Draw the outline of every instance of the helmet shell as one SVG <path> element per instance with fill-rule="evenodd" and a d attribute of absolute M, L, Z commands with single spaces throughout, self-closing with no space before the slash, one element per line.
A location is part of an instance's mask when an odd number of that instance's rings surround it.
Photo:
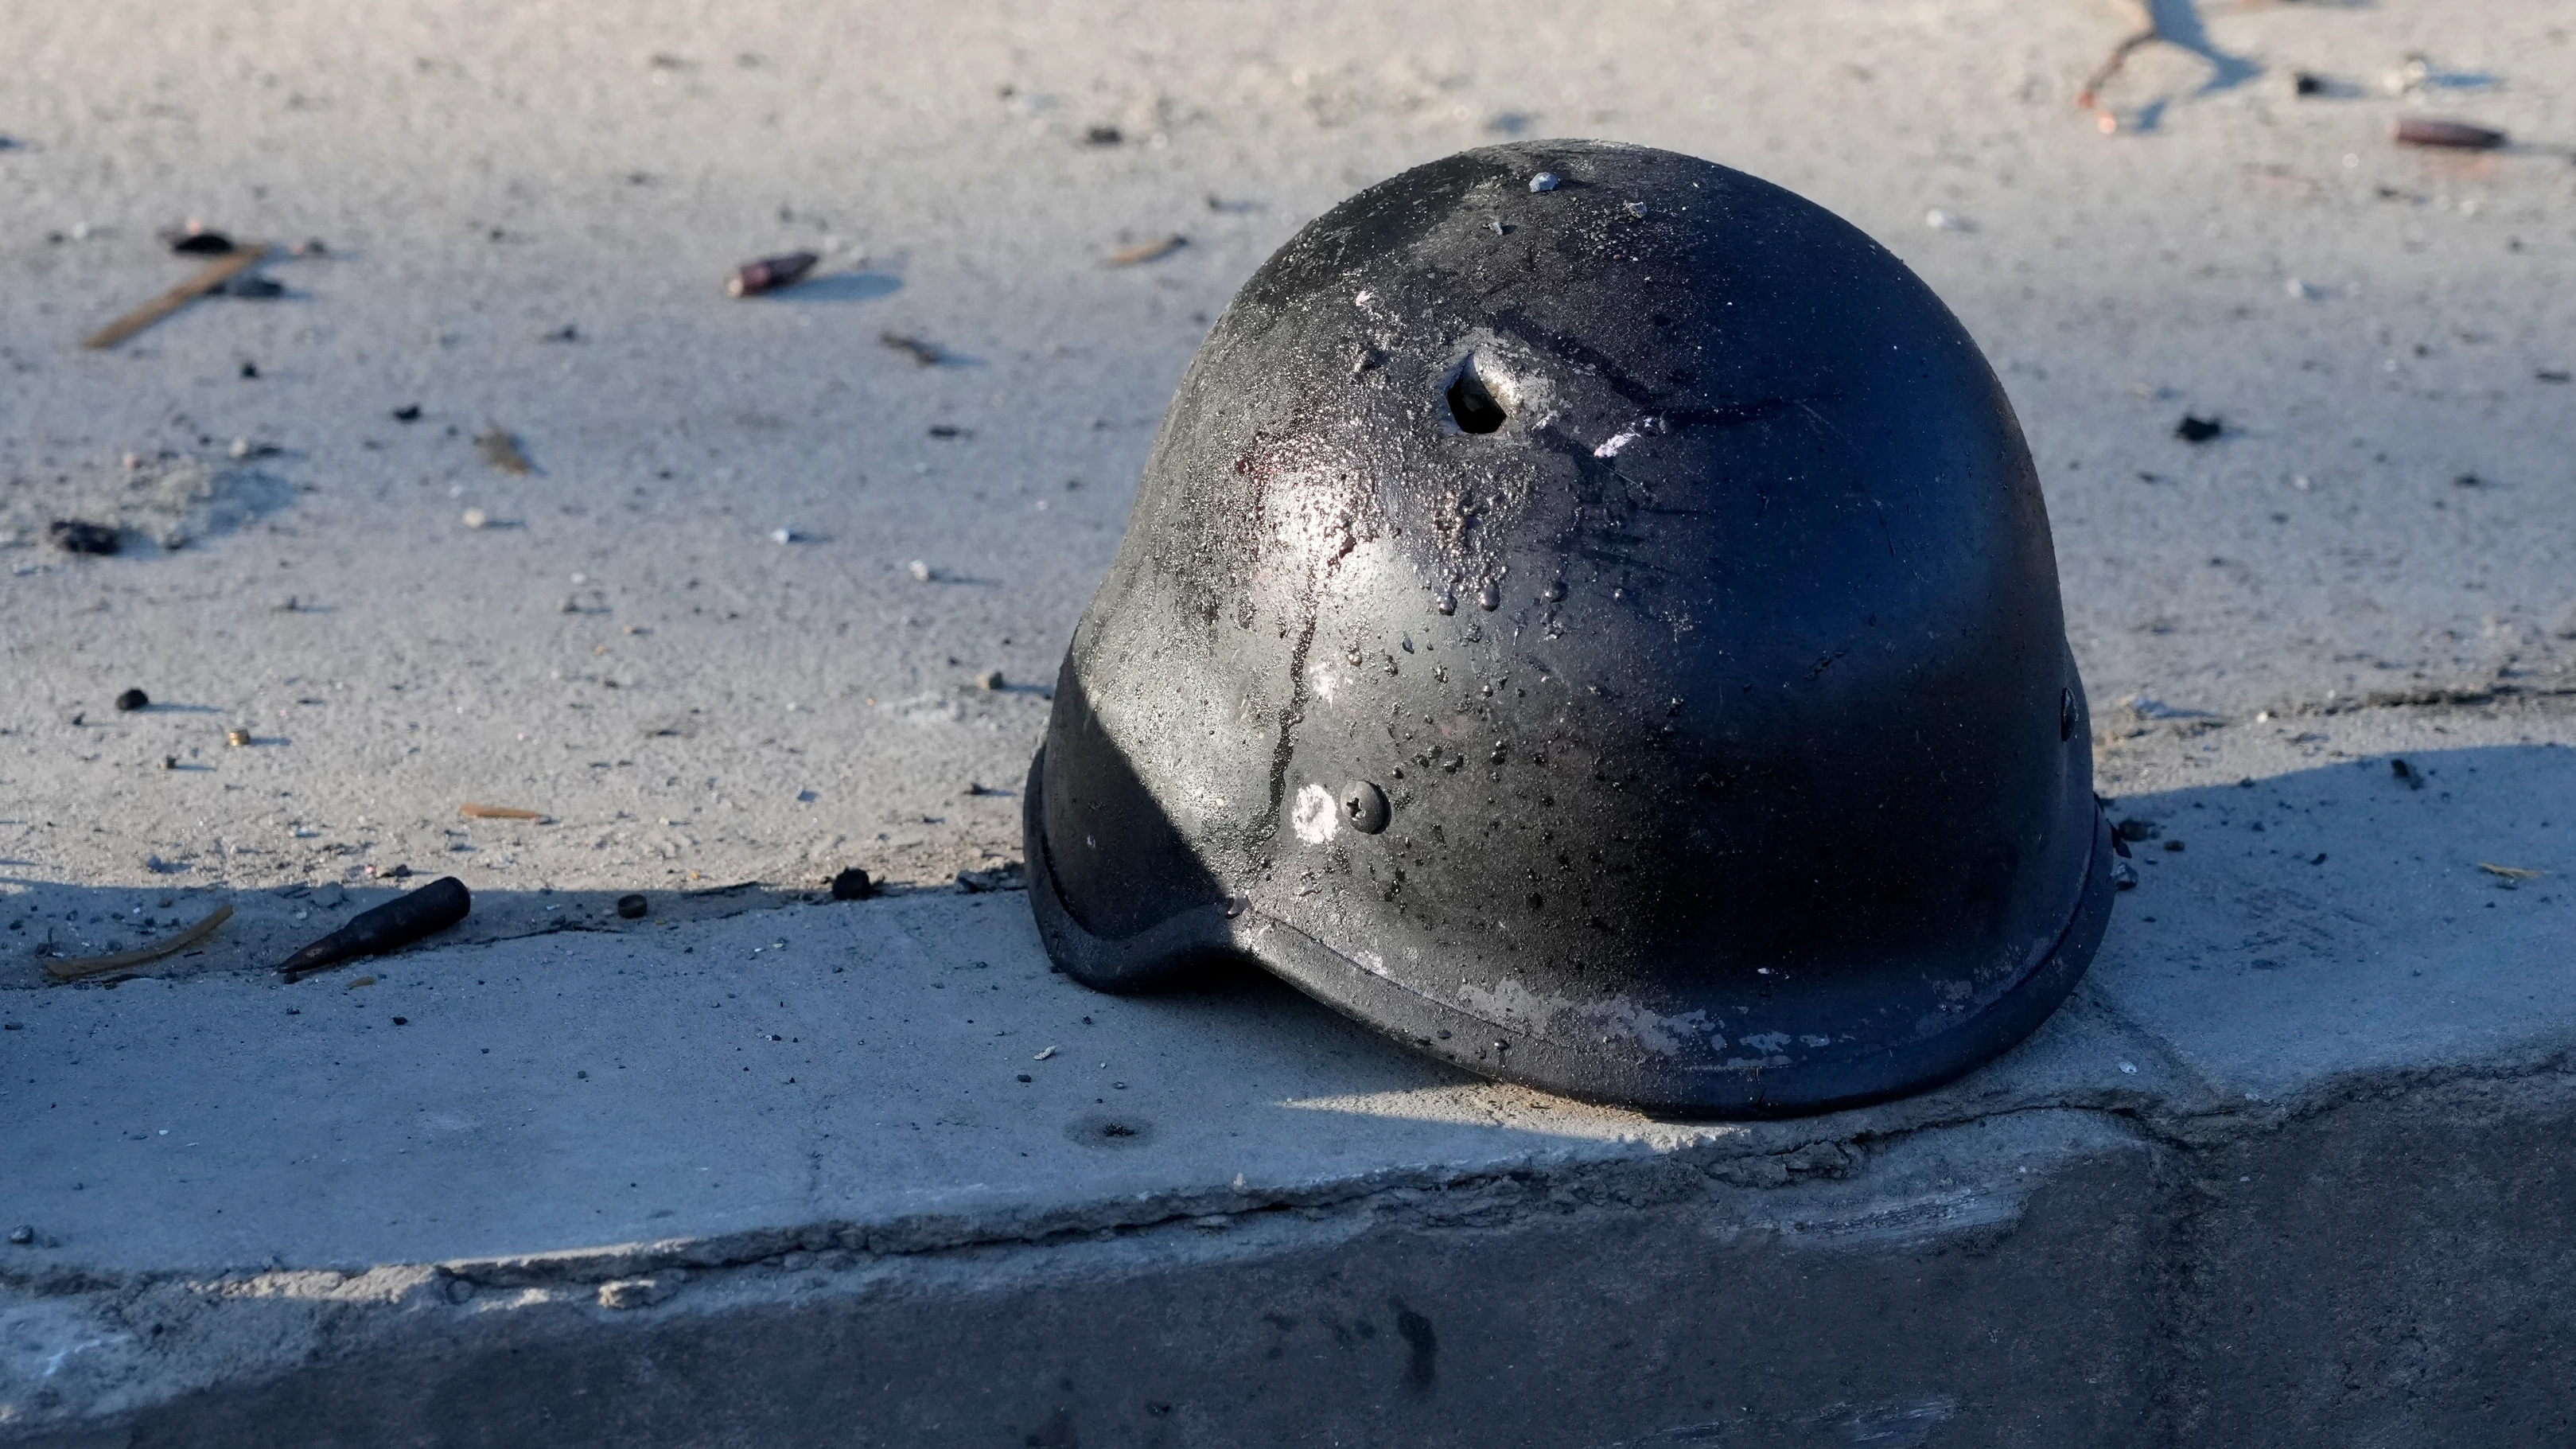
<path fill-rule="evenodd" d="M 1580 140 L 1468 150 L 1373 186 L 1311 223 L 1252 276 L 1196 354 L 1154 444 L 1120 553 L 1073 635 L 1024 806 L 1033 908 L 1054 960 L 1094 987 L 1139 989 L 1208 954 L 1245 955 L 1361 1021 L 1471 1071 L 1593 1099 L 1698 1115 L 1772 1115 L 1854 1104 L 1943 1081 L 2017 1042 L 2072 989 L 2108 920 L 2110 839 L 2092 795 L 2084 694 L 2065 641 L 2046 508 L 2003 389 L 1960 323 L 1904 264 L 1833 214 L 1757 178 L 1672 152 Z"/>

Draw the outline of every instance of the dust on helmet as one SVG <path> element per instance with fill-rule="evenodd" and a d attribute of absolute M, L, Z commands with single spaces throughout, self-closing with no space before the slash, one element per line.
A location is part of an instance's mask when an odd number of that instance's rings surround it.
<path fill-rule="evenodd" d="M 2106 928 L 2112 846 L 2092 795 L 2084 694 L 2067 646 L 2042 491 L 2003 390 L 1961 324 L 1905 265 L 1834 215 L 1776 186 L 1707 162 L 1645 147 L 1551 140 L 1466 151 L 1377 184 L 1312 222 L 1253 275 L 1197 352 L 1155 441 L 1120 553 L 1073 635 L 1023 805 L 1032 906 L 1053 960 L 1092 987 L 1131 991 L 1212 954 L 1247 957 L 1343 1012 L 1466 1070 L 1592 1099 L 1689 1114 L 1775 1115 L 1860 1103 L 1949 1079 L 2020 1040 L 2071 990 Z"/>

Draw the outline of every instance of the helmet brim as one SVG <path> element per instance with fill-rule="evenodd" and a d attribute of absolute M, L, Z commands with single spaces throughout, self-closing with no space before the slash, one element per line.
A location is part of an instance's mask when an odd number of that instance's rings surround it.
<path fill-rule="evenodd" d="M 2072 992 L 2106 931 L 2115 892 L 2111 830 L 2097 812 L 2085 878 L 2055 943 L 2004 992 L 1948 1030 L 1781 1067 L 1691 1066 L 1643 1054 L 1625 1059 L 1477 1016 L 1414 991 L 1236 896 L 1182 911 L 1134 934 L 1114 939 L 1095 935 L 1076 918 L 1059 892 L 1049 858 L 1044 801 L 1044 748 L 1032 760 L 1022 802 L 1029 901 L 1045 947 L 1056 966 L 1086 985 L 1114 993 L 1151 989 L 1195 962 L 1228 957 L 1251 961 L 1345 1015 L 1403 1044 L 1476 1074 L 1581 1099 L 1678 1117 L 1734 1119 L 1792 1117 L 1865 1105 L 1940 1085 L 2000 1055 L 2032 1032 Z"/>

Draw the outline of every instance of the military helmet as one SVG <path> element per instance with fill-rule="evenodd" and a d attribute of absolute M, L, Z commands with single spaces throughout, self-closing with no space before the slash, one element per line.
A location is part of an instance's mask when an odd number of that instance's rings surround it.
<path fill-rule="evenodd" d="M 2085 698 L 2064 635 L 2049 526 L 2030 456 L 2001 386 L 1961 324 L 1907 267 L 1852 226 L 1782 188 L 1702 160 L 1638 146 L 1547 140 L 1469 150 L 1376 184 L 1311 223 L 1252 275 L 1195 355 L 1154 443 L 1120 552 L 1073 634 L 1023 804 L 1031 903 L 1052 959 L 1089 986 L 1128 992 L 1210 956 L 1247 957 L 1344 1013 L 1465 1070 L 1589 1099 L 1691 1115 L 1780 1115 L 1857 1104 L 1945 1081 L 2019 1041 L 2070 991 L 2108 921 L 2113 845 L 2092 792 Z"/>

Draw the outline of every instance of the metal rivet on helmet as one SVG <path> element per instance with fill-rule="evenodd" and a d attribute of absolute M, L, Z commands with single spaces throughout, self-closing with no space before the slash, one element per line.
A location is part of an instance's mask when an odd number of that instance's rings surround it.
<path fill-rule="evenodd" d="M 1644 147 L 1550 140 L 1465 151 L 1378 184 L 1312 222 L 1251 276 L 1192 361 L 1154 443 L 1120 553 L 1072 636 L 1023 803 L 1032 908 L 1050 956 L 1071 976 L 1104 990 L 1143 988 L 1208 955 L 1244 956 L 1392 1038 L 1478 1073 L 1595 1099 L 1688 1114 L 1777 1115 L 1869 1101 L 1951 1078 L 2013 1045 L 2071 991 L 2105 929 L 2114 888 L 2038 479 L 2000 384 L 1957 319 L 1889 252 L 1819 207 L 1738 171 Z"/>
<path fill-rule="evenodd" d="M 1385 829 L 1390 819 L 1390 806 L 1384 791 L 1376 784 L 1358 779 L 1345 786 L 1341 794 L 1340 801 L 1345 821 L 1363 834 L 1377 834 Z"/>

